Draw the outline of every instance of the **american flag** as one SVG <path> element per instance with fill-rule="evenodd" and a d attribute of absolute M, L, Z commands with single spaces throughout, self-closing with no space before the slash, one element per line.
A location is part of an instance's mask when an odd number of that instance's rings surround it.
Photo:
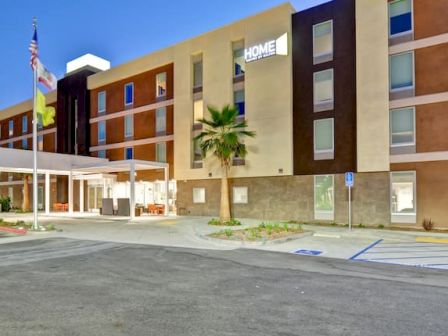
<path fill-rule="evenodd" d="M 34 32 L 29 48 L 30 53 L 31 51 L 30 65 L 33 70 L 35 70 L 37 65 L 38 51 L 38 47 L 37 28 L 35 24 L 34 27 Z"/>

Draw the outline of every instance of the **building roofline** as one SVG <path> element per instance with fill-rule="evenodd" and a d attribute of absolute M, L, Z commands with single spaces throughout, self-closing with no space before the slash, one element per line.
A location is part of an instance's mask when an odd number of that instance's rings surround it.
<path fill-rule="evenodd" d="M 217 33 L 230 27 L 266 14 L 277 11 L 282 9 L 287 10 L 292 14 L 296 12 L 296 10 L 290 2 L 285 2 L 279 5 L 278 5 L 224 25 L 201 34 L 178 42 L 164 48 L 155 50 L 149 53 L 111 68 L 111 69 L 94 74 L 88 77 L 88 89 L 91 90 L 107 85 L 116 81 L 122 80 L 127 78 L 173 62 L 173 58 L 169 59 L 168 55 L 177 47 L 187 44 L 193 43 L 194 41 L 202 39 L 207 36 Z M 157 66 L 149 68 L 150 67 L 140 67 L 136 65 L 152 58 L 160 61 Z M 130 69 L 126 71 L 125 68 L 132 68 L 132 70 Z"/>
<path fill-rule="evenodd" d="M 6 108 L 2 110 L 0 110 L 0 121 L 14 116 L 23 113 L 30 111 L 33 109 L 33 102 L 32 98 L 27 100 L 23 101 L 12 106 Z M 57 100 L 57 90 L 54 90 L 43 95 L 46 97 L 46 101 L 47 105 L 55 103 Z"/>

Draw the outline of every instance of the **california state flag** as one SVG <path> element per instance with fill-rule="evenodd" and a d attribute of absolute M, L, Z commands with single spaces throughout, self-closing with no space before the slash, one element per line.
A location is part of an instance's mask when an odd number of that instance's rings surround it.
<path fill-rule="evenodd" d="M 41 62 L 38 58 L 36 59 L 37 63 L 37 73 L 38 81 L 41 83 L 50 90 L 55 90 L 57 87 L 57 79 L 54 74 L 49 71 Z"/>

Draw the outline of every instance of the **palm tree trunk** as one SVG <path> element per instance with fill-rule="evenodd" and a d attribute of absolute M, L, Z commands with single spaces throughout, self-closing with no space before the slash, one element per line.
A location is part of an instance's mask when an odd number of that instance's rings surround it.
<path fill-rule="evenodd" d="M 222 223 L 230 221 L 231 218 L 230 213 L 229 195 L 228 180 L 228 166 L 224 164 L 222 166 L 221 191 L 220 213 L 220 222 Z"/>
<path fill-rule="evenodd" d="M 22 210 L 24 211 L 28 211 L 30 208 L 29 189 L 29 185 L 28 182 L 29 176 L 27 175 L 25 175 L 23 179 L 24 184 L 23 185 L 23 193 Z"/>

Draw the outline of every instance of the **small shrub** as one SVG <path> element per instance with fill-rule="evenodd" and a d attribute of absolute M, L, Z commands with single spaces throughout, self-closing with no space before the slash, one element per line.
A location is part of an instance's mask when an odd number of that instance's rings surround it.
<path fill-rule="evenodd" d="M 0 198 L 0 203 L 1 211 L 5 212 L 9 212 L 11 209 L 11 200 L 9 196 L 7 196 L 3 198 Z"/>
<path fill-rule="evenodd" d="M 329 224 L 332 226 L 337 226 L 336 221 L 335 223 L 334 221 Z"/>
<path fill-rule="evenodd" d="M 250 240 L 254 240 L 258 238 L 261 238 L 261 236 L 260 232 L 258 228 L 250 228 L 246 229 L 246 237 Z"/>
<path fill-rule="evenodd" d="M 283 228 L 285 232 L 289 232 L 290 228 L 288 224 L 286 223 L 284 223 L 283 226 Z"/>
<path fill-rule="evenodd" d="M 230 238 L 233 234 L 232 230 L 230 229 L 225 229 L 224 232 L 227 238 Z"/>
<path fill-rule="evenodd" d="M 57 229 L 56 228 L 55 225 L 51 224 L 47 224 L 49 225 L 46 225 L 46 229 L 49 231 L 53 231 Z"/>
<path fill-rule="evenodd" d="M 425 218 L 422 223 L 423 229 L 426 231 L 430 231 L 434 229 L 434 222 L 429 218 L 430 219 Z"/>
<path fill-rule="evenodd" d="M 358 228 L 365 228 L 365 227 L 361 222 L 358 226 Z"/>
<path fill-rule="evenodd" d="M 281 232 L 281 228 L 279 223 L 275 223 L 273 226 L 273 230 L 277 233 Z"/>
<path fill-rule="evenodd" d="M 263 221 L 259 226 L 260 229 L 264 229 L 266 226 L 266 225 Z"/>
<path fill-rule="evenodd" d="M 0 219 L 0 223 L 3 223 L 3 219 L 1 217 Z"/>
<path fill-rule="evenodd" d="M 26 223 L 22 220 L 20 220 L 16 222 L 16 225 L 25 226 Z"/>
<path fill-rule="evenodd" d="M 382 224 L 379 224 L 378 227 L 378 229 L 383 229 L 386 227 Z"/>
<path fill-rule="evenodd" d="M 208 225 L 219 225 L 221 224 L 219 220 L 214 218 L 212 219 L 208 222 Z"/>
<path fill-rule="evenodd" d="M 233 217 L 230 221 L 224 222 L 224 225 L 229 226 L 240 226 L 241 224 L 241 222 L 236 219 L 233 219 Z"/>

